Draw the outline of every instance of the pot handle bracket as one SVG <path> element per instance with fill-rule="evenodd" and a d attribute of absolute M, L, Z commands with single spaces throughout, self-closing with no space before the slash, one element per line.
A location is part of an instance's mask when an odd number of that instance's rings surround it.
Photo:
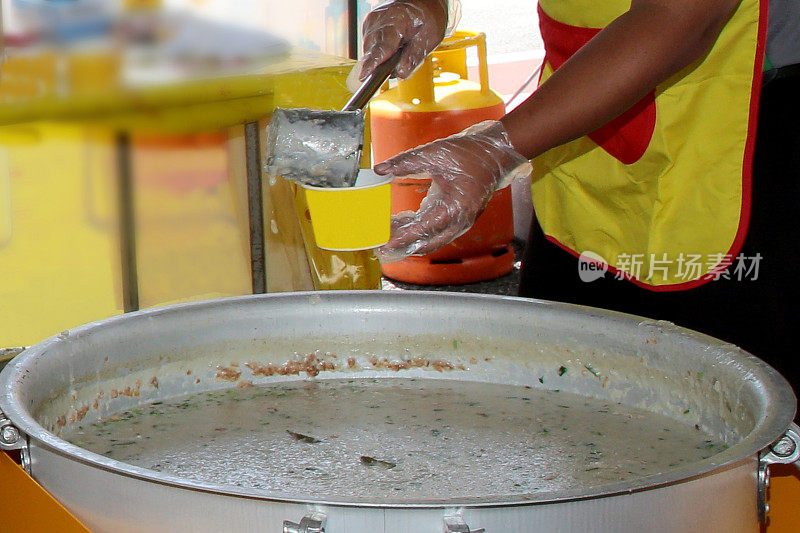
<path fill-rule="evenodd" d="M 320 512 L 316 512 L 302 517 L 302 518 L 298 524 L 288 520 L 284 520 L 283 525 L 283 533 L 325 533 L 326 515 Z"/>
<path fill-rule="evenodd" d="M 767 496 L 770 480 L 769 466 L 773 464 L 794 464 L 800 469 L 800 427 L 793 422 L 783 435 L 760 454 L 758 474 L 758 511 L 760 523 L 765 523 L 769 508 Z"/>
<path fill-rule="evenodd" d="M 29 474 L 31 473 L 30 466 L 30 456 L 27 436 L 23 433 L 9 420 L 5 416 L 0 410 L 0 451 L 13 451 L 18 450 L 20 453 L 20 460 L 22 468 Z"/>
<path fill-rule="evenodd" d="M 444 521 L 444 533 L 483 533 L 486 531 L 482 528 L 478 529 L 471 529 L 464 520 L 460 513 L 445 514 Z"/>

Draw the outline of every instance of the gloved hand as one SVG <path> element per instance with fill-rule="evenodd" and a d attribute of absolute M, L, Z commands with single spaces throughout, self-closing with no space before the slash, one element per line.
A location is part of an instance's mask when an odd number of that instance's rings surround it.
<path fill-rule="evenodd" d="M 484 121 L 459 133 L 404 152 L 374 167 L 377 174 L 392 174 L 398 177 L 415 176 L 432 179 L 432 184 L 418 211 L 408 211 L 392 216 L 392 232 L 390 240 L 376 252 L 378 257 L 384 263 L 399 260 L 412 255 L 422 255 L 433 252 L 451 242 L 469 229 L 485 208 L 495 191 L 511 183 L 514 179 L 530 174 L 532 167 L 527 159 L 515 151 L 502 124 L 497 121 Z"/>
<path fill-rule="evenodd" d="M 405 79 L 409 77 L 425 58 L 443 40 L 448 24 L 448 0 L 391 0 L 378 6 L 367 15 L 363 27 L 363 45 L 365 53 L 350 73 L 347 82 L 348 89 L 354 92 L 362 81 L 404 44 L 405 48 L 393 75 Z"/>

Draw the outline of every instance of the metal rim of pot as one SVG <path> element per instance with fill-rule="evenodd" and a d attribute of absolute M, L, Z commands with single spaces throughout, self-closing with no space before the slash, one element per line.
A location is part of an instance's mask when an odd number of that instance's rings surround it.
<path fill-rule="evenodd" d="M 643 491 L 690 481 L 734 466 L 745 458 L 759 455 L 759 495 L 760 517 L 762 521 L 767 511 L 766 492 L 769 482 L 769 465 L 777 463 L 787 464 L 800 462 L 800 428 L 793 423 L 796 399 L 787 381 L 773 369 L 747 352 L 709 336 L 668 323 L 658 323 L 663 327 L 702 344 L 735 349 L 729 353 L 749 362 L 769 385 L 766 390 L 767 407 L 751 432 L 739 442 L 712 457 L 667 472 L 630 481 L 595 486 L 587 489 L 494 497 L 437 499 L 427 499 L 415 502 L 356 498 L 315 498 L 304 495 L 241 489 L 231 486 L 199 482 L 156 472 L 117 461 L 83 449 L 56 436 L 41 426 L 21 403 L 14 386 L 28 370 L 25 364 L 43 355 L 63 339 L 64 333 L 49 338 L 27 349 L 12 360 L 0 374 L 0 450 L 22 450 L 24 467 L 31 440 L 50 451 L 91 466 L 145 481 L 187 489 L 267 501 L 360 507 L 404 508 L 489 507 L 540 504 L 590 499 Z M 84 334 L 98 328 L 112 327 L 136 318 L 160 316 L 240 303 L 256 303 L 262 300 L 309 298 L 320 299 L 344 299 L 369 295 L 376 296 L 375 291 L 333 291 L 326 293 L 285 293 L 234 297 L 172 305 L 144 310 L 108 318 L 72 329 L 69 334 Z M 501 300 L 546 307 L 555 312 L 566 312 L 585 317 L 602 315 L 604 319 L 625 327 L 634 326 L 647 319 L 626 314 L 570 304 L 520 298 L 458 293 L 404 291 L 400 292 L 378 292 L 380 300 L 399 298 L 438 298 L 447 297 L 484 304 Z"/>

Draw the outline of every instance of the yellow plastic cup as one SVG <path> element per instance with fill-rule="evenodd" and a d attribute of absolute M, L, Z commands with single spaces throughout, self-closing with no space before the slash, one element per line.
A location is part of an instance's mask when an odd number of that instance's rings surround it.
<path fill-rule="evenodd" d="M 317 246 L 326 250 L 341 251 L 350 251 L 370 249 L 380 246 L 388 241 L 390 234 L 391 206 L 391 192 L 390 183 L 394 176 L 380 176 L 370 169 L 361 169 L 353 187 L 339 188 L 324 188 L 305 185 L 300 185 L 305 189 L 307 202 Z"/>

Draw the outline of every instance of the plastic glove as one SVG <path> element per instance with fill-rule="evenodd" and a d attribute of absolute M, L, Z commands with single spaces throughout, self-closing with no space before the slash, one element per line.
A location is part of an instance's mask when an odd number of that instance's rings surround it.
<path fill-rule="evenodd" d="M 363 44 L 365 53 L 350 73 L 347 82 L 348 89 L 355 91 L 361 82 L 381 64 L 394 54 L 401 46 L 406 45 L 394 74 L 403 79 L 409 77 L 425 58 L 444 38 L 448 22 L 448 0 L 392 0 L 378 6 L 368 14 L 363 25 Z"/>
<path fill-rule="evenodd" d="M 503 125 L 497 121 L 484 121 L 456 134 L 407 151 L 375 166 L 377 174 L 392 174 L 399 177 L 414 176 L 432 179 L 432 184 L 418 211 L 408 211 L 392 216 L 392 234 L 390 240 L 376 252 L 378 257 L 384 263 L 399 260 L 412 255 L 423 255 L 441 248 L 466 232 L 483 211 L 496 190 L 504 187 L 516 178 L 529 175 L 532 168 L 529 161 L 513 149 Z"/>

